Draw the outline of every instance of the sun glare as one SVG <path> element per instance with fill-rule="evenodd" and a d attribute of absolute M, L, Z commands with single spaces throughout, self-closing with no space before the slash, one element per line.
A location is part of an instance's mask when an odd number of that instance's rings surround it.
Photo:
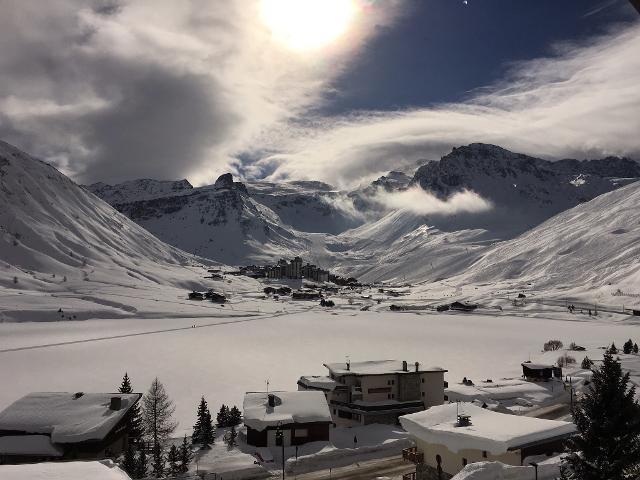
<path fill-rule="evenodd" d="M 292 49 L 300 51 L 312 50 L 322 48 L 337 39 L 347 31 L 356 13 L 355 0 L 262 0 L 261 7 L 262 19 L 277 40 Z"/>

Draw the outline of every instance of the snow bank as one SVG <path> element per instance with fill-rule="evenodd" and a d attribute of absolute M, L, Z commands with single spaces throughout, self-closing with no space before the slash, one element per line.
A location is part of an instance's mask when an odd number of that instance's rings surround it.
<path fill-rule="evenodd" d="M 139 398 L 139 394 L 86 393 L 76 398 L 77 394 L 67 393 L 30 393 L 12 404 L 0 414 L 0 430 L 34 433 L 50 435 L 52 443 L 72 443 L 103 439 L 118 423 L 125 415 L 128 410 Z M 113 411 L 110 406 L 112 396 L 121 398 L 121 408 Z"/>
<path fill-rule="evenodd" d="M 323 422 L 331 422 L 331 416 L 324 392 L 317 391 L 294 391 L 292 392 L 271 392 L 275 397 L 275 407 L 270 407 L 268 401 L 268 392 L 250 392 L 245 395 L 243 407 L 244 413 L 244 424 L 260 432 L 270 426 L 276 426 L 280 424 Z"/>
<path fill-rule="evenodd" d="M 465 468 L 452 478 L 452 480 L 530 480 L 534 478 L 535 472 L 534 467 L 530 466 L 512 466 L 497 462 L 479 462 L 468 464 Z M 556 479 L 559 474 L 559 463 L 547 463 L 538 465 L 538 480 L 551 480 Z"/>
<path fill-rule="evenodd" d="M 90 462 L 72 462 L 46 463 L 15 465 L 0 465 L 0 477 L 4 480 L 118 480 L 130 480 L 129 476 L 112 462 L 108 461 L 100 462 L 92 461 Z"/>
<path fill-rule="evenodd" d="M 498 413 L 467 403 L 457 405 L 452 403 L 433 407 L 425 411 L 399 417 L 401 424 L 410 434 L 426 442 L 444 445 L 453 452 L 458 452 L 464 449 L 484 450 L 496 455 L 502 454 L 511 448 L 516 448 L 534 442 L 570 435 L 575 432 L 575 425 L 568 422 L 542 419 Z M 457 426 L 457 409 L 462 413 L 471 416 L 471 426 Z"/>

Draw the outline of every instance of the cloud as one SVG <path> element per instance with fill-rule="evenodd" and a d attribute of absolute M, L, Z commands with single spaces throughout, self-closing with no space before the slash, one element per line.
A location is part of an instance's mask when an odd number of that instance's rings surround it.
<path fill-rule="evenodd" d="M 467 102 L 442 105 L 432 108 L 390 112 L 367 112 L 341 118 L 316 118 L 311 127 L 297 125 L 290 138 L 278 138 L 279 151 L 263 158 L 252 166 L 254 173 L 266 172 L 271 179 L 298 178 L 314 178 L 345 187 L 360 182 L 362 178 L 372 178 L 393 169 L 414 168 L 417 161 L 437 158 L 455 146 L 476 142 L 494 143 L 515 151 L 548 158 L 592 158 L 608 155 L 626 155 L 639 157 L 640 107 L 640 27 L 637 23 L 579 45 L 562 45 L 557 47 L 553 56 L 516 64 L 502 83 L 474 92 Z"/>
<path fill-rule="evenodd" d="M 0 137 L 52 162 L 80 181 L 114 181 L 143 176 L 165 179 L 188 177 L 195 183 L 205 182 L 227 169 L 240 152 L 250 152 L 272 130 L 288 131 L 285 125 L 309 108 L 321 104 L 325 90 L 381 24 L 394 21 L 401 1 L 377 2 L 358 0 L 361 10 L 344 40 L 312 54 L 289 50 L 276 40 L 260 19 L 259 0 L 188 0 L 177 2 L 170 0 L 52 0 L 45 2 L 12 2 L 4 7 L 0 22 Z"/>
<path fill-rule="evenodd" d="M 370 199 L 389 210 L 401 210 L 410 212 L 419 215 L 437 215 L 448 216 L 460 213 L 480 213 L 489 211 L 493 208 L 492 204 L 473 191 L 465 190 L 453 194 L 448 198 L 443 200 L 417 186 L 414 186 L 402 191 L 392 192 L 388 192 L 379 188 L 375 195 Z"/>

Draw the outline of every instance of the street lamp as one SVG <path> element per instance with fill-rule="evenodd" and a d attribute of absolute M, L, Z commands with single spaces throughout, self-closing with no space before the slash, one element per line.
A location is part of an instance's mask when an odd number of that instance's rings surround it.
<path fill-rule="evenodd" d="M 280 441 L 282 448 L 282 480 L 285 480 L 285 455 L 284 436 L 282 428 L 282 422 L 278 422 L 276 431 L 275 435 L 276 439 L 276 444 Z"/>
<path fill-rule="evenodd" d="M 538 480 L 538 463 L 534 462 L 530 462 L 529 464 L 534 467 L 535 471 L 535 480 Z"/>

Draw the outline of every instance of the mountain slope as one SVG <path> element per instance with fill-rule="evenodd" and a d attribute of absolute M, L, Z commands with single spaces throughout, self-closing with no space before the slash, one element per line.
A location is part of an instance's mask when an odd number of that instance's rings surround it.
<path fill-rule="evenodd" d="M 461 281 L 474 283 L 503 281 L 522 286 L 532 282 L 539 289 L 570 289 L 578 286 L 583 290 L 603 288 L 613 291 L 618 288 L 635 293 L 640 293 L 640 184 L 635 183 L 600 196 L 588 202 L 559 214 L 528 232 L 514 239 L 500 243 L 492 248 L 461 277 Z"/>
<path fill-rule="evenodd" d="M 3 207 L 0 211 L 0 285 L 12 288 L 65 289 L 67 281 L 88 280 L 114 284 L 140 281 L 179 285 L 186 284 L 185 278 L 176 273 L 181 267 L 194 263 L 194 257 L 164 243 L 95 196 L 77 185 L 50 165 L 33 158 L 8 144 L 0 141 L 0 203 Z M 173 275 L 164 275 L 170 269 Z"/>

